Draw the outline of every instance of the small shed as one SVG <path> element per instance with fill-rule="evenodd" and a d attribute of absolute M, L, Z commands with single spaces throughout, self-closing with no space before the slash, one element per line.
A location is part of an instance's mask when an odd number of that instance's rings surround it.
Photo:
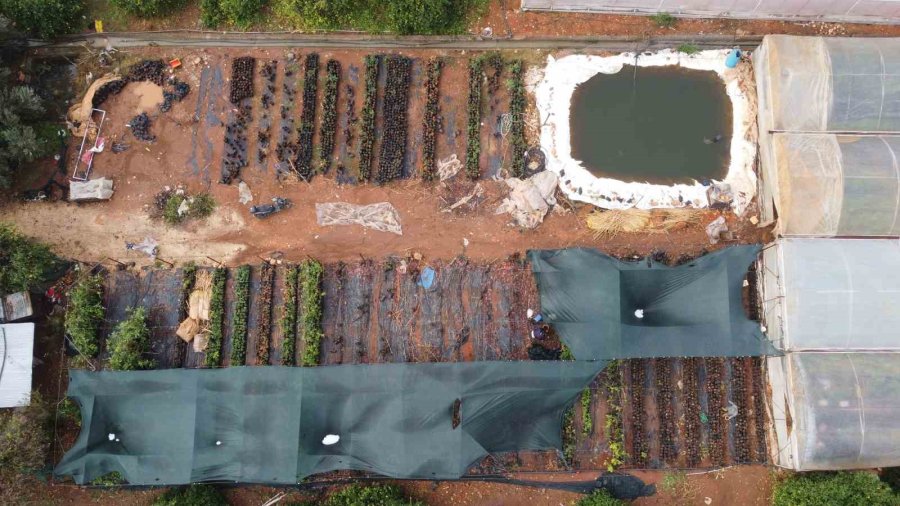
<path fill-rule="evenodd" d="M 30 405 L 32 386 L 32 371 L 34 336 L 35 327 L 34 323 L 17 323 L 15 324 L 0 324 L 0 379 L 0 408 L 20 407 Z"/>

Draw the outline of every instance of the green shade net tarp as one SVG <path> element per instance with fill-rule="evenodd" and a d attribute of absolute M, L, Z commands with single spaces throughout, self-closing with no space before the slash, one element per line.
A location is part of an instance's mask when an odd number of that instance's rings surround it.
<path fill-rule="evenodd" d="M 472 362 L 452 363 L 358 365 L 309 368 L 273 367 L 237 367 L 213 370 L 181 369 L 126 372 L 71 372 L 68 394 L 81 405 L 82 424 L 79 438 L 54 471 L 58 475 L 72 476 L 76 483 L 83 484 L 117 470 L 130 485 L 170 485 L 204 482 L 295 484 L 308 475 L 351 468 L 394 478 L 459 479 L 475 461 L 493 452 L 550 449 L 561 447 L 561 423 L 564 411 L 606 364 L 598 362 Z M 340 436 L 336 444 L 324 445 L 326 435 Z"/>
<path fill-rule="evenodd" d="M 778 354 L 763 334 L 759 323 L 747 318 L 742 306 L 742 289 L 747 270 L 761 248 L 757 245 L 728 247 L 674 268 L 648 259 L 636 262 L 624 262 L 592 249 L 533 250 L 528 253 L 539 289 L 543 317 L 558 333 L 577 360 L 599 360 L 629 358 L 670 357 L 753 356 Z"/>

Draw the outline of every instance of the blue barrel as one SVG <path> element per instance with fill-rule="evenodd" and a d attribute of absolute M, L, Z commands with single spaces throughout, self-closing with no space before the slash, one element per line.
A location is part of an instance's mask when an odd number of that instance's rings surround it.
<path fill-rule="evenodd" d="M 735 68 L 740 61 L 741 53 L 740 49 L 735 48 L 727 55 L 725 64 L 727 68 Z"/>

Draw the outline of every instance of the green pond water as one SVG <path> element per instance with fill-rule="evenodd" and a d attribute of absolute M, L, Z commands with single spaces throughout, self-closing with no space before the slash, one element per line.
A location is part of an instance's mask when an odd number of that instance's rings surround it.
<path fill-rule="evenodd" d="M 616 74 L 597 74 L 577 87 L 572 97 L 570 118 L 572 155 L 595 175 L 623 180 L 661 184 L 685 183 L 703 179 L 722 179 L 727 171 L 732 131 L 732 109 L 724 84 L 715 72 L 687 69 L 675 66 L 657 67 L 626 66 Z"/>

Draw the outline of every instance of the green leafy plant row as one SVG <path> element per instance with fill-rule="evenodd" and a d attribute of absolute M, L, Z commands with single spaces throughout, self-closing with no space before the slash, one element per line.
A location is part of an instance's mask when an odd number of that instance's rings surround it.
<path fill-rule="evenodd" d="M 291 366 L 295 365 L 297 326 L 297 313 L 298 309 L 297 298 L 298 284 L 300 273 L 300 268 L 296 266 L 290 266 L 286 274 L 285 283 L 283 291 L 284 306 L 280 326 L 284 337 L 282 349 L 282 364 Z"/>
<path fill-rule="evenodd" d="M 591 411 L 591 391 L 589 387 L 587 387 L 582 391 L 580 399 L 582 414 L 582 433 L 585 437 L 590 436 L 593 430 L 593 421 Z"/>
<path fill-rule="evenodd" d="M 311 180 L 314 174 L 312 163 L 313 155 L 313 140 L 315 128 L 315 124 L 319 68 L 319 54 L 311 53 L 306 56 L 304 64 L 304 79 L 303 98 L 298 139 L 297 152 L 295 162 L 296 171 L 301 178 L 307 181 Z"/>
<path fill-rule="evenodd" d="M 480 139 L 480 130 L 482 110 L 481 104 L 482 100 L 483 58 L 472 58 L 469 63 L 469 91 L 467 109 L 468 118 L 467 125 L 466 168 L 466 172 L 469 178 L 474 180 L 480 178 L 480 154 L 481 150 Z"/>
<path fill-rule="evenodd" d="M 622 361 L 614 360 L 606 367 L 606 384 L 608 409 L 604 425 L 604 432 L 609 442 L 609 456 L 606 462 L 607 470 L 611 473 L 624 464 L 628 456 L 625 450 L 625 443 L 622 422 Z"/>
<path fill-rule="evenodd" d="M 339 61 L 330 58 L 326 65 L 326 77 L 323 101 L 323 115 L 320 133 L 322 169 L 322 173 L 327 173 L 330 169 L 332 156 L 335 148 L 335 138 L 337 123 L 337 108 L 338 94 L 341 70 L 341 65 Z"/>
<path fill-rule="evenodd" d="M 509 66 L 510 78 L 507 82 L 510 95 L 510 116 L 511 120 L 509 138 L 512 151 L 512 176 L 522 178 L 525 174 L 525 153 L 527 148 L 526 144 L 524 126 L 526 99 L 526 95 L 523 77 L 523 60 L 515 60 Z"/>
<path fill-rule="evenodd" d="M 257 322 L 257 365 L 264 365 L 268 364 L 269 358 L 269 349 L 271 332 L 272 310 L 272 299 L 274 284 L 275 269 L 273 265 L 268 262 L 262 262 L 260 270 L 260 288 L 257 300 L 259 307 L 259 314 Z"/>
<path fill-rule="evenodd" d="M 392 55 L 386 59 L 386 79 L 383 106 L 383 132 L 377 179 L 378 183 L 384 183 L 401 177 L 407 142 L 409 85 L 411 77 L 412 60 L 408 57 Z"/>
<path fill-rule="evenodd" d="M 80 278 L 69 292 L 68 306 L 65 318 L 65 329 L 79 353 L 88 358 L 94 357 L 100 352 L 99 331 L 105 315 L 105 310 L 102 303 L 103 281 L 101 277 L 88 275 Z"/>
<path fill-rule="evenodd" d="M 563 432 L 562 436 L 563 454 L 564 459 L 569 466 L 573 465 L 576 451 L 577 439 L 577 434 L 575 424 L 574 406 L 570 406 L 565 412 L 563 420 Z"/>
<path fill-rule="evenodd" d="M 435 154 L 437 134 L 441 121 L 439 102 L 439 86 L 443 60 L 438 57 L 432 57 L 427 64 L 425 88 L 427 97 L 423 123 L 423 136 L 422 140 L 423 150 L 423 159 L 422 178 L 427 181 L 433 181 L 437 174 L 435 160 Z"/>
<path fill-rule="evenodd" d="M 236 272 L 234 289 L 235 299 L 231 360 L 231 365 L 245 365 L 246 361 L 246 351 L 247 327 L 249 312 L 249 297 L 251 269 L 249 265 L 239 266 Z"/>
<path fill-rule="evenodd" d="M 150 334 L 146 309 L 142 307 L 136 307 L 128 310 L 126 319 L 119 323 L 109 338 L 108 346 L 110 355 L 108 365 L 111 370 L 127 371 L 131 370 L 152 369 L 155 365 L 155 361 L 146 357 L 150 351 Z"/>
<path fill-rule="evenodd" d="M 324 270 L 322 264 L 314 260 L 307 260 L 300 265 L 300 284 L 302 311 L 302 336 L 304 347 L 302 362 L 302 366 L 314 366 L 319 364 L 321 341 L 323 334 L 321 326 L 322 312 L 322 301 L 324 294 L 321 287 Z"/>
<path fill-rule="evenodd" d="M 221 352 L 223 339 L 224 321 L 224 301 L 227 272 L 226 268 L 221 267 L 215 269 L 213 274 L 209 316 L 210 317 L 209 340 L 205 357 L 205 365 L 208 367 L 217 367 L 221 366 Z"/>
<path fill-rule="evenodd" d="M 381 60 L 381 55 L 367 55 L 365 59 L 365 85 L 362 115 L 362 124 L 359 163 L 359 177 L 361 181 L 369 181 L 371 177 L 371 170 L 374 151 L 377 87 L 378 76 Z"/>

